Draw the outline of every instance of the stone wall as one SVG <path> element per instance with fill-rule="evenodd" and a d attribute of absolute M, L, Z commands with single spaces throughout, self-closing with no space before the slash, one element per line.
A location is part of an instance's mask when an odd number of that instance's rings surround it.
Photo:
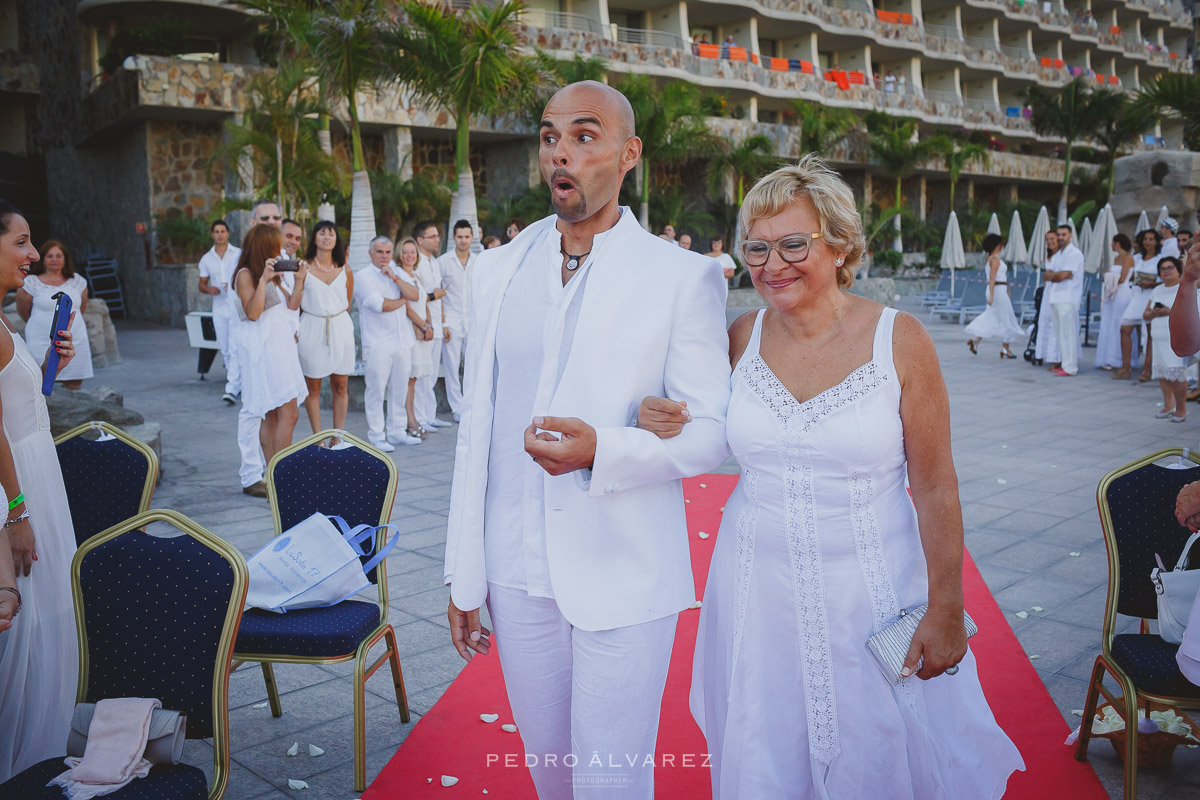
<path fill-rule="evenodd" d="M 483 147 L 488 171 L 487 197 L 494 200 L 520 194 L 541 180 L 538 156 L 538 139 L 531 137 L 509 142 L 489 143 Z"/>
<path fill-rule="evenodd" d="M 1110 201 L 1120 230 L 1131 232 L 1139 214 L 1145 209 L 1152 225 L 1161 207 L 1165 204 L 1183 229 L 1198 230 L 1196 213 L 1200 205 L 1200 153 L 1181 151 L 1163 151 L 1154 153 L 1142 153 L 1120 158 L 1115 162 L 1115 188 Z"/>
<path fill-rule="evenodd" d="M 189 218 L 209 219 L 222 198 L 222 191 L 212 188 L 224 185 L 224 168 L 215 168 L 210 181 L 207 171 L 209 159 L 222 143 L 223 132 L 221 123 L 157 119 L 147 122 L 147 155 L 149 162 L 149 201 L 151 218 L 170 212 L 178 211 Z"/>

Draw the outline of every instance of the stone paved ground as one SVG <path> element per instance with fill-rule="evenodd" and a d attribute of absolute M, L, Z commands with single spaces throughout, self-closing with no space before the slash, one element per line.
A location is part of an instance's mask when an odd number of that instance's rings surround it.
<path fill-rule="evenodd" d="M 1066 720 L 1076 726 L 1072 710 L 1083 707 L 1085 683 L 1099 644 L 1107 571 L 1095 502 L 1095 486 L 1105 471 L 1168 444 L 1200 446 L 1200 414 L 1182 426 L 1153 419 L 1160 394 L 1154 384 L 1118 384 L 1087 368 L 1075 379 L 1057 378 L 1022 361 L 1001 361 L 991 343 L 971 357 L 958 326 L 935 322 L 931 326 L 950 390 L 955 459 L 961 484 L 968 548 Z M 272 530 L 266 502 L 241 495 L 236 473 L 235 410 L 220 403 L 219 365 L 208 383 L 195 380 L 195 357 L 184 332 L 124 321 L 118 324 L 124 364 L 98 371 L 95 381 L 124 391 L 127 405 L 163 425 L 163 477 L 153 505 L 180 510 L 248 553 L 260 546 Z M 232 798 L 353 798 L 350 665 L 276 667 L 285 714 L 277 720 L 253 705 L 266 699 L 260 671 L 251 666 L 234 673 L 231 683 Z M 455 429 L 444 429 L 416 448 L 399 448 L 395 455 L 401 479 L 393 520 L 404 534 L 389 562 L 391 621 L 396 627 L 414 722 L 433 705 L 463 666 L 449 644 L 441 568 Z M 388 678 L 378 675 L 367 684 L 367 774 L 373 779 L 413 727 L 400 724 Z M 1200 750 L 1180 749 L 1169 771 L 1141 774 L 1141 799 L 1200 797 Z M 1120 765 L 1107 742 L 1094 743 L 1090 758 L 1114 798 L 1120 796 Z M 212 749 L 193 741 L 185 752 L 189 761 L 209 768 Z M 361 412 L 349 415 L 348 430 L 362 434 L 366 423 Z M 305 754 L 308 742 L 324 747 L 326 754 L 314 760 Z M 309 791 L 288 790 L 288 778 L 307 780 Z M 284 751 L 297 740 L 302 754 L 289 760 Z M 296 435 L 308 433 L 303 420 Z"/>

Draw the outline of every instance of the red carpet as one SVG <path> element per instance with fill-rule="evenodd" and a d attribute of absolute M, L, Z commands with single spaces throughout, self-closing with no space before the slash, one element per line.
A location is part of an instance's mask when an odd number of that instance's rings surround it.
<path fill-rule="evenodd" d="M 498 659 L 493 655 L 475 658 L 419 723 L 362 798 L 366 800 L 391 800 L 428 797 L 480 797 L 485 788 L 491 797 L 520 800 L 536 798 L 528 771 L 523 766 L 523 750 L 518 734 L 506 733 L 499 726 L 512 722 Z M 979 662 L 980 679 L 998 722 L 1019 747 L 1028 769 L 1011 777 L 1005 797 L 1014 800 L 1107 800 L 1107 795 L 1090 766 L 1074 760 L 1072 749 L 1061 744 L 1070 732 L 968 555 L 964 568 L 965 605 L 981 630 L 970 642 Z M 691 662 L 699 611 L 693 610 L 681 614 L 664 698 L 658 745 L 656 793 L 659 798 L 698 800 L 710 797 L 708 773 L 701 765 L 706 745 L 688 710 Z M 685 482 L 697 594 L 701 597 L 723 505 L 736 481 L 736 476 L 711 475 Z M 451 788 L 441 787 L 441 775 L 457 776 L 459 783 Z M 479 720 L 480 713 L 498 713 L 499 719 L 490 725 Z M 697 537 L 700 530 L 713 534 L 707 540 Z"/>

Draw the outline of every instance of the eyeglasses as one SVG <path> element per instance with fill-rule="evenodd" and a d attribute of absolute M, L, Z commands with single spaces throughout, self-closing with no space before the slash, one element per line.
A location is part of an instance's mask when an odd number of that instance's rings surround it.
<path fill-rule="evenodd" d="M 808 256 L 811 242 L 821 237 L 822 233 L 816 232 L 811 234 L 799 233 L 791 234 L 772 241 L 751 239 L 744 241 L 739 247 L 744 262 L 749 266 L 757 267 L 765 265 L 772 251 L 777 251 L 785 262 L 794 264 L 804 262 Z"/>

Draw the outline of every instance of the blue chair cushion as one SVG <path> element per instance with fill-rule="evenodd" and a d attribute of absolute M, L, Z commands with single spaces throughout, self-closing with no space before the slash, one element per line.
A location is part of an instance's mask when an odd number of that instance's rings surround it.
<path fill-rule="evenodd" d="M 244 613 L 234 648 L 237 654 L 246 654 L 310 657 L 334 657 L 352 654 L 381 621 L 378 604 L 348 600 L 331 607 L 296 610 L 281 614 L 250 608 Z"/>
<path fill-rule="evenodd" d="M 201 769 L 186 764 L 153 766 L 146 778 L 136 779 L 116 792 L 104 795 L 105 800 L 208 800 L 208 785 L 204 773 Z M 16 775 L 0 787 L 0 800 L 62 800 L 65 796 L 61 788 L 45 785 L 66 770 L 61 757 L 43 761 Z"/>
<path fill-rule="evenodd" d="M 149 466 L 146 455 L 118 439 L 92 440 L 80 435 L 67 440 L 56 446 L 57 453 L 66 491 L 77 543 L 81 544 L 93 536 L 139 513 Z"/>
<path fill-rule="evenodd" d="M 1190 698 L 1200 698 L 1200 687 L 1187 680 L 1179 669 L 1176 660 L 1177 645 L 1169 644 L 1156 634 L 1121 634 L 1114 637 L 1111 650 L 1113 660 L 1128 674 L 1139 691 L 1160 696 Z"/>

